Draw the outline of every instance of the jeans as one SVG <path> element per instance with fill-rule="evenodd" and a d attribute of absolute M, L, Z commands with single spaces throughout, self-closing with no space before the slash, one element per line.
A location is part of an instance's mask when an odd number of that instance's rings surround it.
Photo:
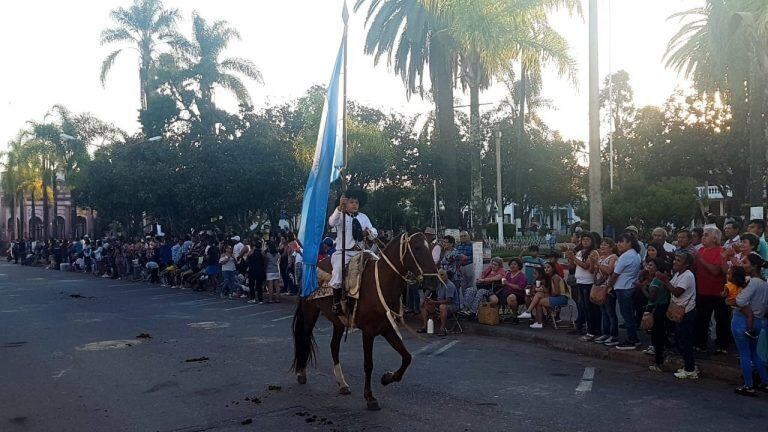
<path fill-rule="evenodd" d="M 765 363 L 757 354 L 757 341 L 745 335 L 747 321 L 745 315 L 738 311 L 734 311 L 731 323 L 732 332 L 739 354 L 742 373 L 745 387 L 753 387 L 753 366 L 759 375 L 762 383 L 768 383 L 768 376 Z M 755 317 L 753 321 L 753 327 L 757 333 L 766 325 L 763 319 Z"/>
<path fill-rule="evenodd" d="M 607 295 L 605 303 L 600 307 L 602 315 L 602 334 L 611 337 L 617 338 L 619 330 L 618 323 L 618 319 L 616 309 L 617 298 L 614 291 Z"/>
<path fill-rule="evenodd" d="M 580 330 L 586 325 L 588 333 L 595 336 L 602 336 L 601 318 L 602 320 L 600 306 L 596 305 L 589 300 L 592 284 L 575 284 L 579 294 L 577 303 L 578 313 L 578 317 L 575 324 L 578 330 Z"/>
<path fill-rule="evenodd" d="M 639 342 L 637 331 L 637 327 L 634 310 L 634 294 L 635 288 L 615 290 L 616 293 L 620 311 L 626 327 L 628 342 L 634 343 Z"/>
<path fill-rule="evenodd" d="M 420 293 L 421 289 L 421 284 L 407 284 L 407 298 L 406 307 L 411 310 L 415 312 L 419 312 L 421 299 Z"/>
<path fill-rule="evenodd" d="M 684 363 L 684 369 L 689 372 L 693 372 L 695 369 L 695 361 L 693 349 L 693 338 L 696 321 L 697 310 L 695 309 L 685 314 L 681 322 L 676 325 L 675 340 L 679 353 L 682 355 Z"/>
<path fill-rule="evenodd" d="M 221 294 L 226 295 L 230 294 L 233 290 L 234 283 L 235 271 L 222 271 L 223 275 L 224 283 L 223 288 Z"/>
<path fill-rule="evenodd" d="M 708 345 L 710 322 L 713 311 L 716 323 L 716 346 L 720 349 L 726 349 L 730 342 L 731 337 L 730 332 L 730 317 L 729 308 L 725 303 L 724 298 L 717 296 L 709 296 L 702 295 L 696 297 L 697 320 L 695 326 L 695 338 L 694 342 L 695 346 L 705 350 Z"/>

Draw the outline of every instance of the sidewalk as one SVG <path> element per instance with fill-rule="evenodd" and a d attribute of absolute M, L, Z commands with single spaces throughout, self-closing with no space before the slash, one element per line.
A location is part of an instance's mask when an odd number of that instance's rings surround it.
<path fill-rule="evenodd" d="M 578 336 L 566 334 L 571 329 L 560 329 L 556 330 L 549 326 L 537 330 L 528 328 L 527 320 L 522 320 L 519 325 L 507 324 L 502 324 L 495 326 L 482 325 L 475 322 L 461 321 L 465 336 L 474 335 L 503 338 L 518 342 L 524 342 L 552 349 L 608 360 L 616 361 L 636 367 L 640 370 L 645 370 L 653 362 L 653 357 L 642 353 L 642 349 L 648 346 L 650 337 L 641 337 L 645 344 L 633 351 L 624 351 L 591 342 L 583 342 L 579 340 Z M 726 355 L 714 355 L 710 353 L 696 354 L 696 362 L 700 369 L 700 376 L 728 382 L 735 385 L 741 385 L 741 371 L 738 365 L 738 358 L 733 347 L 731 352 Z M 675 354 L 664 366 L 670 373 L 682 367 L 682 359 Z"/>

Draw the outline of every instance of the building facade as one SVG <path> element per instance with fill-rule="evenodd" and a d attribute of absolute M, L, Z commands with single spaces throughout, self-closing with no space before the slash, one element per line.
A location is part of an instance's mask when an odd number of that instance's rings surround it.
<path fill-rule="evenodd" d="M 86 235 L 93 236 L 95 227 L 96 215 L 92 210 L 75 207 L 72 202 L 72 198 L 69 189 L 58 187 L 55 206 L 53 202 L 49 202 L 48 232 L 48 238 L 81 238 Z M 44 211 L 42 199 L 36 199 L 34 206 L 34 215 L 31 197 L 25 195 L 22 209 L 17 204 L 14 212 L 9 206 L 9 201 L 0 193 L 0 235 L 3 241 L 9 241 L 16 240 L 21 232 L 21 238 L 28 238 L 34 240 L 41 240 L 45 238 Z M 23 217 L 20 216 L 20 210 L 23 211 Z"/>

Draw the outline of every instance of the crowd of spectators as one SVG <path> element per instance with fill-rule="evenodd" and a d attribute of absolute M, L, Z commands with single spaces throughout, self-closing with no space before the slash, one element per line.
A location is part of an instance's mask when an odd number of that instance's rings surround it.
<path fill-rule="evenodd" d="M 79 239 L 56 239 L 41 241 L 22 239 L 10 243 L 7 249 L 7 260 L 18 264 L 43 267 L 47 269 L 87 273 L 98 277 L 132 281 L 145 281 L 175 288 L 209 291 L 224 297 L 248 299 L 249 303 L 279 303 L 282 295 L 296 295 L 301 279 L 303 261 L 301 248 L 292 232 L 284 230 L 265 236 L 258 232 L 243 238 L 235 234 L 225 235 L 205 234 L 167 237 L 151 235 L 140 238 L 126 238 L 122 236 L 108 235 L 94 240 L 86 236 Z M 331 247 L 325 242 L 324 249 Z"/>

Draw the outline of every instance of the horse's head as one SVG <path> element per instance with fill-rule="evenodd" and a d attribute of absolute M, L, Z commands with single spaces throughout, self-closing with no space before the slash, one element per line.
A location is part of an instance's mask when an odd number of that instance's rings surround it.
<path fill-rule="evenodd" d="M 410 236 L 403 236 L 401 246 L 402 263 L 409 274 L 413 276 L 418 282 L 424 282 L 426 288 L 435 288 L 438 284 L 437 268 L 432 257 L 431 246 L 427 240 L 425 234 L 420 231 Z"/>

